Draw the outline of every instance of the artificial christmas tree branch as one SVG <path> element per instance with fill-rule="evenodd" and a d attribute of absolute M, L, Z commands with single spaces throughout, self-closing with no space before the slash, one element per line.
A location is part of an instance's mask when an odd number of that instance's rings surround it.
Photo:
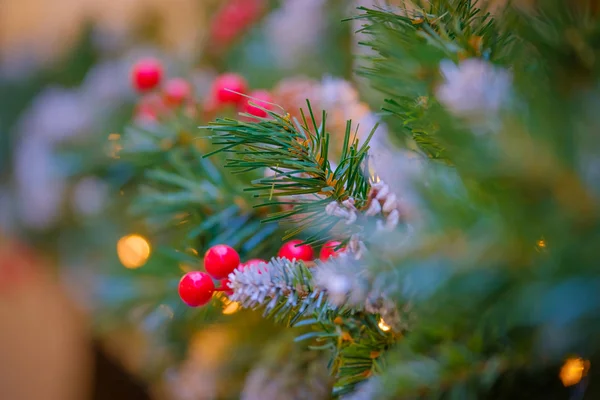
<path fill-rule="evenodd" d="M 600 227 L 598 205 L 598 95 L 599 23 L 590 1 L 555 0 L 535 3 L 535 13 L 505 11 L 494 18 L 469 0 L 430 0 L 409 8 L 362 9 L 367 43 L 376 53 L 362 74 L 387 97 L 386 106 L 390 135 L 407 140 L 406 146 L 446 163 L 426 163 L 412 187 L 417 214 L 411 221 L 401 206 L 403 169 L 383 181 L 363 172 L 369 142 L 361 143 L 348 122 L 337 167 L 330 158 L 333 137 L 327 133 L 327 117 L 316 118 L 309 104 L 307 114 L 295 119 L 263 97 L 246 102 L 244 79 L 229 75 L 242 90 L 230 91 L 222 81 L 213 96 L 247 112 L 240 121 L 222 118 L 204 128 L 211 131 L 210 141 L 198 141 L 200 152 L 173 132 L 165 147 L 160 129 L 148 134 L 156 149 L 151 162 L 144 159 L 151 151 L 135 153 L 149 190 L 137 205 L 139 211 L 159 220 L 159 227 L 183 231 L 185 237 L 172 240 L 178 246 L 197 238 L 193 248 L 224 242 L 268 258 L 275 252 L 262 249 L 301 232 L 308 243 L 319 243 L 335 237 L 343 254 L 320 253 L 323 262 L 315 261 L 312 246 L 286 243 L 283 258 L 301 254 L 306 263 L 277 258 L 268 263 L 227 265 L 229 286 L 216 286 L 244 307 L 263 310 L 266 318 L 311 331 L 296 337 L 316 350 L 330 351 L 330 370 L 335 379 L 333 395 L 355 392 L 358 398 L 480 398 L 524 365 L 534 372 L 559 363 L 574 351 L 582 364 L 598 351 L 598 273 Z M 196 306 L 210 300 L 222 266 L 204 261 L 204 271 L 189 271 L 179 288 L 181 299 L 203 295 L 202 301 L 186 303 Z M 286 235 L 265 233 L 260 221 L 297 223 Z M 567 382 L 581 382 L 587 372 L 582 366 L 579 378 Z M 368 378 L 370 382 L 355 391 L 355 386 Z M 400 155 L 391 148 L 389 161 Z M 266 205 L 269 216 L 259 213 Z"/>
<path fill-rule="evenodd" d="M 368 78 L 370 83 L 387 97 L 383 110 L 388 116 L 387 120 L 392 132 L 404 142 L 409 137 L 427 157 L 451 162 L 447 147 L 437 135 L 443 126 L 439 116 L 439 104 L 433 93 L 434 85 L 440 81 L 439 64 L 444 59 L 457 61 L 472 58 L 481 58 L 495 62 L 504 59 L 511 45 L 511 35 L 502 32 L 490 14 L 480 9 L 476 1 L 416 1 L 412 7 L 381 9 L 359 8 L 363 13 L 355 18 L 366 23 L 360 32 L 368 37 L 363 44 L 373 49 L 375 54 L 369 58 L 370 62 L 358 72 Z"/>
<path fill-rule="evenodd" d="M 207 160 L 202 154 L 211 149 L 209 142 L 192 138 L 187 128 L 192 122 L 184 116 L 175 116 L 166 122 L 146 128 L 139 126 L 131 126 L 117 144 L 119 161 L 124 164 L 128 163 L 132 171 L 130 181 L 124 187 L 124 191 L 135 193 L 130 205 L 130 212 L 137 217 L 144 217 L 153 235 L 166 237 L 170 241 L 159 251 L 181 262 L 196 263 L 200 261 L 197 250 L 194 254 L 186 249 L 200 249 L 220 243 L 225 243 L 239 248 L 244 255 L 268 245 L 268 237 L 278 230 L 277 224 L 260 223 L 269 209 L 254 209 L 254 199 L 243 191 L 243 183 L 257 176 L 250 174 L 234 176 L 220 166 L 223 161 L 219 156 Z"/>
<path fill-rule="evenodd" d="M 333 217 L 324 217 L 324 207 L 333 200 L 341 202 L 352 197 L 359 207 L 365 203 L 370 185 L 363 172 L 363 162 L 367 154 L 369 141 L 377 127 L 373 129 L 367 139 L 361 144 L 353 133 L 350 120 L 347 124 L 341 155 L 337 167 L 333 168 L 328 156 L 328 149 L 330 136 L 326 129 L 326 115 L 324 111 L 321 124 L 318 126 L 312 110 L 308 102 L 309 120 L 303 115 L 302 121 L 267 110 L 269 117 L 248 122 L 224 119 L 218 120 L 206 127 L 216 133 L 211 137 L 213 144 L 219 148 L 208 155 L 224 152 L 232 156 L 225 166 L 237 172 L 246 172 L 264 168 L 274 170 L 276 175 L 272 177 L 262 177 L 251 182 L 253 187 L 245 190 L 259 193 L 255 197 L 267 200 L 260 206 L 291 205 L 292 209 L 273 214 L 265 221 L 274 221 L 302 215 L 302 225 L 294 230 L 293 234 L 299 233 L 306 227 L 316 230 L 317 234 L 311 235 L 306 241 L 316 241 L 338 222 Z M 269 201 L 274 197 L 300 196 L 304 196 L 295 202 Z"/>
<path fill-rule="evenodd" d="M 353 261 L 354 268 L 345 275 L 335 274 L 337 269 L 349 266 L 347 262 L 334 259 L 308 269 L 303 263 L 284 259 L 274 259 L 268 263 L 258 264 L 235 270 L 228 278 L 233 292 L 229 297 L 244 307 L 263 309 L 265 317 L 293 326 L 311 326 L 314 330 L 300 336 L 295 340 L 310 340 L 315 342 L 314 349 L 326 349 L 333 352 L 330 368 L 336 379 L 335 393 L 340 394 L 350 392 L 354 386 L 380 370 L 377 360 L 382 352 L 394 344 L 404 330 L 406 321 L 401 320 L 395 303 L 381 300 L 381 292 L 369 287 L 368 276 L 359 274 L 362 268 L 357 261 Z"/>

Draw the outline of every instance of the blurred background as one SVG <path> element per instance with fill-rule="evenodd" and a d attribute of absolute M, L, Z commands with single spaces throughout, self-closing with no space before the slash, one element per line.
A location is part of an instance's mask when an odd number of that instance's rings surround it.
<path fill-rule="evenodd" d="M 205 328 L 200 317 L 181 305 L 174 289 L 180 264 L 185 261 L 163 251 L 148 237 L 147 226 L 125 213 L 130 196 L 126 186 L 137 173 L 132 166 L 118 160 L 117 139 L 131 120 L 139 99 L 131 87 L 130 68 L 141 57 L 155 57 L 163 63 L 168 75 L 190 78 L 199 99 L 206 93 L 215 74 L 231 71 L 242 74 L 254 88 L 272 88 L 281 83 L 282 99 L 302 103 L 308 90 L 324 102 L 337 92 L 316 92 L 315 82 L 334 78 L 357 87 L 362 84 L 353 77 L 353 53 L 357 52 L 356 22 L 343 22 L 361 2 L 342 0 L 66 0 L 51 2 L 37 0 L 5 0 L 0 3 L 0 317 L 2 324 L 0 331 L 0 397 L 8 399 L 190 399 L 237 398 L 250 362 L 259 349 L 245 349 L 244 358 L 232 367 L 233 343 L 243 346 L 258 339 L 243 337 L 252 325 L 263 324 L 258 333 L 266 337 L 277 328 L 251 314 L 235 319 L 236 307 L 222 308 L 228 322 Z M 349 85 L 341 101 L 356 103 L 356 90 Z M 293 351 L 285 346 L 273 354 L 277 357 Z"/>
<path fill-rule="evenodd" d="M 248 84 L 249 94 L 261 93 L 290 113 L 311 101 L 319 120 L 321 110 L 327 110 L 330 159 L 334 161 L 349 118 L 360 125 L 359 138 L 379 121 L 383 97 L 355 73 L 370 47 L 361 45 L 360 21 L 351 19 L 359 6 L 398 5 L 402 0 L 4 0 L 0 1 L 0 399 L 16 400 L 143 399 L 178 400 L 243 399 L 331 399 L 333 384 L 321 352 L 308 352 L 293 341 L 302 329 L 291 332 L 252 311 L 239 312 L 240 305 L 218 292 L 206 307 L 188 308 L 178 296 L 178 283 L 183 273 L 200 268 L 204 251 L 217 243 L 231 244 L 246 259 L 276 255 L 285 231 L 276 223 L 260 224 L 265 214 L 243 188 L 269 170 L 234 176 L 224 169 L 224 154 L 204 158 L 218 146 L 200 138 L 205 131 L 197 129 L 220 117 L 234 117 L 249 104 L 215 106 L 214 83 L 225 74 L 234 73 Z M 497 389 L 495 398 L 564 398 L 568 387 L 573 399 L 583 398 L 590 362 L 579 356 L 587 346 L 596 349 L 597 313 L 594 287 L 581 284 L 595 274 L 596 238 L 561 202 L 575 175 L 527 141 L 503 142 L 505 136 L 468 137 L 441 112 L 441 123 L 418 125 L 445 107 L 433 107 L 433 113 L 417 111 L 415 138 L 429 129 L 459 138 L 457 169 L 482 185 L 462 189 L 452 171 L 430 186 L 433 230 L 455 240 L 451 227 L 469 226 L 472 241 L 449 258 L 441 245 L 440 266 L 462 277 L 464 261 L 478 273 L 482 239 L 500 258 L 482 257 L 493 269 L 505 263 L 505 297 L 491 305 L 490 327 L 499 328 L 501 319 L 515 316 L 516 348 L 547 369 L 535 379 L 525 374 L 515 379 L 507 372 L 505 383 L 521 395 L 515 397 Z M 531 51 L 538 58 L 533 68 L 513 68 L 516 88 L 531 108 L 521 108 L 503 129 L 520 137 L 519 128 L 555 143 L 559 162 L 563 147 L 575 155 L 565 165 L 582 161 L 582 179 L 596 192 L 600 168 L 594 142 L 596 92 L 574 99 L 562 95 L 565 88 L 585 88 L 586 79 L 597 79 L 597 58 L 584 44 L 595 51 L 599 32 L 556 6 L 585 5 L 596 22 L 597 8 L 592 0 L 554 1 L 556 31 L 527 23 L 542 2 L 517 0 L 512 3 L 526 15 L 516 40 L 525 40 L 529 25 L 543 33 L 522 54 L 508 45 L 505 50 L 521 63 Z M 452 69 L 457 85 L 432 85 L 432 79 L 445 69 L 428 46 L 414 46 L 391 28 L 388 36 L 382 34 L 379 51 L 405 46 L 411 50 L 372 63 L 371 84 L 390 89 L 391 111 L 410 93 L 409 110 L 429 110 L 428 98 L 420 95 L 413 103 L 412 82 L 425 94 L 446 86 L 446 98 L 470 106 L 488 91 L 480 68 L 489 61 L 504 69 L 506 60 L 486 60 L 479 47 L 483 39 L 462 22 L 455 25 L 466 32 L 460 46 L 448 45 L 460 62 L 465 54 L 476 53 L 475 70 L 463 75 Z M 414 342 L 421 349 L 439 339 L 449 347 L 439 347 L 476 370 L 478 364 L 454 349 L 448 326 L 462 332 L 474 347 L 489 340 L 492 356 L 505 351 L 486 330 L 474 331 L 460 319 L 474 324 L 487 304 L 473 300 L 472 294 L 497 296 L 485 273 L 459 286 L 451 280 L 435 289 L 427 274 L 418 275 L 422 288 L 435 304 L 431 327 L 425 324 Z M 374 181 L 393 182 L 407 199 L 407 215 L 416 210 L 407 180 L 426 163 L 407 155 L 424 144 L 407 138 L 402 150 L 392 150 L 405 138 L 406 116 L 399 112 L 383 127 L 373 139 L 366 170 Z M 165 82 L 182 77 L 189 92 L 184 102 L 168 105 L 167 84 L 152 92 L 135 91 L 132 68 L 140 59 L 158 61 Z M 366 368 L 351 351 L 347 385 L 381 378 L 375 369 L 382 353 L 363 346 Z M 388 349 L 402 337 L 380 317 L 373 348 Z M 387 374 L 388 383 L 400 394 L 402 373 L 417 381 L 437 368 L 413 369 Z M 528 267 L 531 260 L 543 264 L 535 278 L 512 269 L 514 259 Z M 333 339 L 362 346 L 336 325 Z M 574 146 L 566 132 L 571 128 L 584 146 Z M 505 207 L 496 209 L 489 200 L 499 193 Z M 407 365 L 400 350 L 389 364 Z M 561 112 L 567 105 L 584 113 L 589 121 L 572 112 Z M 579 278 L 572 285 L 560 286 L 570 276 Z M 486 1 L 492 10 L 506 0 Z M 489 225 L 470 227 L 477 218 Z M 460 199 L 478 199 L 477 207 Z M 569 231 L 572 218 L 580 231 Z M 420 16 L 406 26 L 422 24 Z M 351 398 L 369 398 L 368 391 Z M 468 244 L 478 251 L 470 257 Z"/>

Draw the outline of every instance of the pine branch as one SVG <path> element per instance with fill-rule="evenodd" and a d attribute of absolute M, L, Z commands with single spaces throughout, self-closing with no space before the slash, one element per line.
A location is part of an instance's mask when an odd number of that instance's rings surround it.
<path fill-rule="evenodd" d="M 373 86 L 387 97 L 386 104 L 383 108 L 392 131 L 415 142 L 426 155 L 431 158 L 449 161 L 448 149 L 438 135 L 442 125 L 438 114 L 440 107 L 434 96 L 434 87 L 440 78 L 439 67 L 442 60 L 451 60 L 455 62 L 468 58 L 481 58 L 501 63 L 510 52 L 513 37 L 508 33 L 502 32 L 491 15 L 478 7 L 477 2 L 458 0 L 415 1 L 416 6 L 410 8 L 380 9 L 359 8 L 364 13 L 355 18 L 366 22 L 361 31 L 369 38 L 362 44 L 371 47 L 377 54 L 370 58 L 370 65 L 358 72 L 368 78 Z"/>
<path fill-rule="evenodd" d="M 244 308 L 264 308 L 265 316 L 292 326 L 304 315 L 316 312 L 322 312 L 329 306 L 325 301 L 325 293 L 321 290 L 315 289 L 312 279 L 312 274 L 309 269 L 304 263 L 280 258 L 274 258 L 267 264 L 252 265 L 243 269 L 238 269 L 229 275 L 230 285 L 234 293 L 230 296 L 231 300 L 239 302 Z"/>
<path fill-rule="evenodd" d="M 284 259 L 274 259 L 268 264 L 255 265 L 236 271 L 229 275 L 230 287 L 234 290 L 231 299 L 239 302 L 244 307 L 264 309 L 265 316 L 292 326 L 311 326 L 314 330 L 296 338 L 297 341 L 310 340 L 316 342 L 312 349 L 326 349 L 333 352 L 329 368 L 336 379 L 335 394 L 347 393 L 358 383 L 372 375 L 380 372 L 379 356 L 396 342 L 404 330 L 405 321 L 401 319 L 395 304 L 381 297 L 381 286 L 372 286 L 372 281 L 358 263 L 348 256 L 341 257 L 308 269 L 303 263 Z M 382 318 L 392 327 L 392 331 L 382 330 L 380 324 Z"/>
<path fill-rule="evenodd" d="M 360 206 L 365 204 L 370 186 L 368 180 L 363 172 L 365 158 L 369 149 L 368 144 L 377 127 L 373 128 L 368 138 L 361 145 L 352 130 L 351 121 L 347 122 L 342 153 L 338 165 L 334 168 L 328 157 L 328 151 L 330 136 L 326 129 L 326 115 L 323 111 L 322 122 L 319 126 L 308 102 L 309 120 L 304 115 L 301 122 L 286 115 L 282 115 L 266 110 L 269 114 L 268 118 L 254 118 L 252 123 L 227 119 L 220 119 L 204 128 L 214 131 L 214 135 L 210 137 L 217 149 L 206 156 L 224 152 L 231 156 L 225 166 L 238 173 L 266 169 L 274 170 L 276 175 L 253 180 L 252 187 L 245 190 L 255 193 L 255 197 L 264 201 L 258 206 L 271 206 L 290 205 L 291 209 L 272 214 L 264 221 L 272 221 L 302 217 L 302 223 L 293 230 L 288 231 L 286 238 L 301 232 L 309 227 L 317 231 L 305 241 L 311 242 L 321 239 L 337 222 L 336 218 L 324 216 L 324 208 L 332 201 L 340 202 L 352 198 Z M 294 196 L 294 202 L 283 201 L 290 196 Z M 280 201 L 273 201 L 273 197 L 279 197 Z"/>
<path fill-rule="evenodd" d="M 170 257 L 179 262 L 179 252 L 189 248 L 197 250 L 195 255 L 189 254 L 197 262 L 197 254 L 214 244 L 223 243 L 236 247 L 243 254 L 254 254 L 269 244 L 268 238 L 278 229 L 277 224 L 261 224 L 266 210 L 253 209 L 253 198 L 242 190 L 244 184 L 257 176 L 249 174 L 233 176 L 222 168 L 223 158 L 206 159 L 202 157 L 203 152 L 211 150 L 210 143 L 193 139 L 180 125 L 185 122 L 170 119 L 148 129 L 134 126 L 129 128 L 118 143 L 120 162 L 129 167 L 132 172 L 124 192 L 133 193 L 129 211 L 135 216 L 144 218 L 151 228 L 153 236 L 160 236 L 162 241 L 171 251 L 165 250 Z"/>
<path fill-rule="evenodd" d="M 241 269 L 236 269 L 229 277 L 229 287 L 234 291 L 230 297 L 233 301 L 237 301 L 245 308 L 264 308 L 265 316 L 284 322 L 291 326 L 306 314 L 316 314 L 322 316 L 329 311 L 342 312 L 348 310 L 380 315 L 398 332 L 407 329 L 407 320 L 400 314 L 396 304 L 384 295 L 387 289 L 380 278 L 376 284 L 374 277 L 347 251 L 336 257 L 309 269 L 303 262 L 293 261 L 282 258 L 273 258 L 269 263 L 254 265 Z"/>

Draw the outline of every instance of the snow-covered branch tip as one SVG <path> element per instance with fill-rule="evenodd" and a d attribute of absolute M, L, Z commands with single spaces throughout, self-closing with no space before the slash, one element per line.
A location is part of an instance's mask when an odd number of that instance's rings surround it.
<path fill-rule="evenodd" d="M 314 284 L 316 290 L 321 290 L 327 294 L 327 300 L 333 308 L 344 306 L 371 314 L 378 314 L 396 331 L 406 330 L 409 325 L 409 304 L 401 308 L 386 295 L 394 288 L 389 287 L 389 282 L 382 276 L 374 277 L 360 260 L 347 253 L 341 253 L 338 257 L 334 258 L 313 268 Z"/>
<path fill-rule="evenodd" d="M 238 302 L 245 308 L 265 308 L 265 315 L 272 313 L 273 316 L 287 319 L 296 320 L 305 313 L 319 310 L 325 307 L 332 309 L 347 307 L 363 312 L 380 315 L 395 331 L 407 330 L 407 307 L 399 310 L 395 302 L 386 296 L 387 288 L 381 280 L 375 280 L 350 250 L 338 256 L 309 269 L 304 263 L 275 257 L 270 263 L 256 264 L 229 274 L 229 286 L 233 291 L 230 299 Z"/>
<path fill-rule="evenodd" d="M 360 210 L 356 207 L 354 198 L 350 198 L 340 202 L 334 201 L 328 204 L 326 208 L 326 213 L 344 220 L 349 225 L 356 223 L 359 217 L 363 218 L 367 217 L 372 218 L 377 218 L 376 222 L 378 230 L 383 230 L 390 231 L 396 228 L 401 218 L 401 207 L 396 195 L 391 191 L 389 186 L 385 182 L 381 181 L 372 184 L 368 196 L 368 200 L 365 208 Z"/>
<path fill-rule="evenodd" d="M 292 261 L 281 258 L 274 258 L 268 263 L 252 265 L 245 268 L 236 270 L 229 275 L 229 286 L 234 293 L 230 296 L 231 300 L 239 302 L 244 308 L 254 308 L 265 307 L 265 314 L 270 313 L 278 305 L 278 311 L 286 311 L 297 310 L 297 314 L 302 314 L 307 311 L 311 311 L 323 303 L 325 293 L 319 289 L 315 289 L 312 280 L 312 275 L 308 268 L 300 261 Z"/>

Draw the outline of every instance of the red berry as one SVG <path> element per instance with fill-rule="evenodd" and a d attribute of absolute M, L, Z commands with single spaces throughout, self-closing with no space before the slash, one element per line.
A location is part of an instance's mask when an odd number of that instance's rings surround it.
<path fill-rule="evenodd" d="M 251 115 L 259 117 L 267 117 L 268 115 L 264 109 L 271 110 L 273 107 L 273 99 L 271 95 L 268 91 L 264 90 L 257 90 L 250 93 L 249 96 L 251 98 L 247 98 L 243 104 L 242 111 Z"/>
<path fill-rule="evenodd" d="M 220 281 L 221 287 L 222 288 L 224 293 L 228 295 L 232 295 L 233 293 L 233 289 L 229 288 L 229 284 L 230 282 L 229 278 L 225 278 Z"/>
<path fill-rule="evenodd" d="M 215 245 L 206 251 L 204 258 L 204 266 L 207 272 L 216 279 L 222 279 L 226 277 L 237 268 L 240 263 L 240 258 L 238 253 L 232 248 L 226 245 Z"/>
<path fill-rule="evenodd" d="M 232 73 L 227 73 L 221 75 L 215 79 L 212 89 L 213 96 L 216 102 L 220 104 L 237 104 L 245 98 L 241 95 L 246 93 L 247 89 L 247 84 L 245 79 L 240 75 Z"/>
<path fill-rule="evenodd" d="M 313 248 L 309 245 L 298 245 L 303 242 L 300 240 L 293 240 L 284 244 L 280 249 L 278 253 L 278 257 L 284 258 L 292 260 L 312 261 L 314 257 Z"/>
<path fill-rule="evenodd" d="M 323 261 L 327 261 L 330 257 L 335 257 L 337 255 L 345 250 L 342 247 L 341 249 L 336 251 L 336 248 L 342 243 L 338 241 L 327 241 L 321 249 L 319 258 Z"/>
<path fill-rule="evenodd" d="M 183 302 L 192 307 L 196 307 L 201 306 L 209 302 L 215 289 L 212 278 L 208 274 L 197 271 L 192 271 L 185 274 L 180 280 L 178 289 L 179 295 Z"/>
<path fill-rule="evenodd" d="M 266 264 L 268 262 L 262 259 L 251 259 L 240 265 L 240 269 L 242 269 L 253 265 L 264 264 L 262 263 Z"/>
<path fill-rule="evenodd" d="M 250 260 L 249 260 L 244 263 L 240 264 L 239 269 L 243 269 L 251 266 L 265 264 L 265 268 L 266 267 L 267 261 L 266 261 L 262 259 L 252 259 Z M 262 268 L 258 268 L 258 273 L 260 274 Z"/>
<path fill-rule="evenodd" d="M 132 83 L 134 88 L 140 92 L 148 91 L 154 89 L 160 82 L 162 77 L 163 71 L 162 65 L 157 59 L 147 58 L 138 61 L 132 68 Z"/>
<path fill-rule="evenodd" d="M 164 99 L 167 104 L 174 106 L 178 106 L 182 104 L 186 100 L 190 98 L 192 93 L 191 85 L 185 80 L 181 78 L 174 78 L 166 82 L 164 89 Z"/>
<path fill-rule="evenodd" d="M 217 13 L 213 19 L 213 23 L 210 30 L 210 38 L 213 43 L 219 46 L 227 46 L 238 36 L 252 24 L 252 22 L 258 18 L 262 10 L 262 0 L 233 0 L 228 3 Z"/>
<path fill-rule="evenodd" d="M 238 264 L 240 265 L 236 268 L 241 270 L 250 266 L 255 265 L 262 264 L 266 264 L 266 261 L 265 261 L 261 259 L 252 259 L 250 260 L 249 260 L 244 263 Z M 229 295 L 233 294 L 233 290 L 228 287 L 230 286 L 228 286 L 230 282 L 229 277 L 227 277 L 221 280 L 221 287 L 224 289 L 223 292 Z M 261 273 L 260 271 L 259 269 L 259 273 Z"/>

